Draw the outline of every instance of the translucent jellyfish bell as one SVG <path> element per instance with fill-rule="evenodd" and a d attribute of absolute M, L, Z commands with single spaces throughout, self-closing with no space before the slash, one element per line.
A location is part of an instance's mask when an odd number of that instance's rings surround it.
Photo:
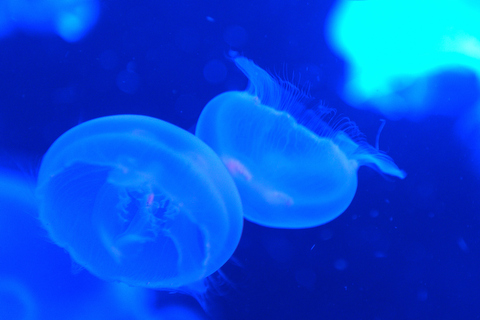
<path fill-rule="evenodd" d="M 65 133 L 54 142 L 44 157 L 39 171 L 37 193 L 41 221 L 55 243 L 67 250 L 75 261 L 97 276 L 103 279 L 120 281 L 130 285 L 164 289 L 175 289 L 202 280 L 220 268 L 232 255 L 239 241 L 243 225 L 243 214 L 240 200 L 235 184 L 222 163 L 209 147 L 190 133 L 163 121 L 145 116 L 131 115 L 120 115 L 100 118 L 83 123 Z"/>
<path fill-rule="evenodd" d="M 347 122 L 337 123 L 337 129 L 333 129 L 323 120 L 331 110 L 326 108 L 306 109 L 301 102 L 303 96 L 301 91 L 286 81 L 278 81 L 245 57 L 238 57 L 233 60 L 250 81 L 247 90 L 243 92 L 233 91 L 220 94 L 209 102 L 201 113 L 196 129 L 196 135 L 215 150 L 233 176 L 241 196 L 246 219 L 264 226 L 283 228 L 303 228 L 317 226 L 330 221 L 339 216 L 350 204 L 355 194 L 357 186 L 357 171 L 360 166 L 367 165 L 382 173 L 401 178 L 405 178 L 405 173 L 396 166 L 390 158 L 362 141 L 355 141 L 346 132 L 359 132 L 353 123 Z"/>

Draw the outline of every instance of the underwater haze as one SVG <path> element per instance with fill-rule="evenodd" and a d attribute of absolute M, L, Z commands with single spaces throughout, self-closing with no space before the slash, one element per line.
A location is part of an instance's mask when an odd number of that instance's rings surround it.
<path fill-rule="evenodd" d="M 480 317 L 480 63 L 479 4 L 471 0 L 420 1 L 342 0 L 312 1 L 222 1 L 0 0 L 0 319 L 16 320 L 97 319 L 276 319 L 390 320 L 395 319 L 475 319 Z"/>

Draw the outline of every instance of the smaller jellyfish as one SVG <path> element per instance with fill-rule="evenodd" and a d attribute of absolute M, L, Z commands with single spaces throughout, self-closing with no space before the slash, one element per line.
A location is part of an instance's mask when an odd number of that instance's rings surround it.
<path fill-rule="evenodd" d="M 158 119 L 137 115 L 118 115 L 95 119 L 81 124 L 66 132 L 53 143 L 43 158 L 38 177 L 36 195 L 39 203 L 39 216 L 51 239 L 59 246 L 65 248 L 76 262 L 101 279 L 119 281 L 134 286 L 190 292 L 183 287 L 203 293 L 198 283 L 208 283 L 204 279 L 219 269 L 232 255 L 239 241 L 243 226 L 243 214 L 240 198 L 233 180 L 221 161 L 209 147 L 193 135 L 173 125 Z"/>
<path fill-rule="evenodd" d="M 196 135 L 210 146 L 219 156 L 233 177 L 241 196 L 245 218 L 260 225 L 279 228 L 304 228 L 317 226 L 333 220 L 346 210 L 355 195 L 357 184 L 357 171 L 360 166 L 369 166 L 382 173 L 404 179 L 405 173 L 396 166 L 390 158 L 355 136 L 361 136 L 355 125 L 347 121 L 338 121 L 332 128 L 327 120 L 333 111 L 327 108 L 307 109 L 302 101 L 307 98 L 302 92 L 289 82 L 275 79 L 251 61 L 243 57 L 237 57 L 233 59 L 237 66 L 250 79 L 246 92 L 232 91 L 220 94 L 206 105 L 199 118 L 196 129 Z"/>

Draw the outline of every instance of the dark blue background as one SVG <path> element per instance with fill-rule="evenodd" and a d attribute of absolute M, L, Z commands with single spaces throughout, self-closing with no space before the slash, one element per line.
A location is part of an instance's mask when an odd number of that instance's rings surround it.
<path fill-rule="evenodd" d="M 53 35 L 26 35 L 20 33 L 0 41 L 0 147 L 5 158 L 26 157 L 30 160 L 15 163 L 33 174 L 50 144 L 64 132 L 83 121 L 107 115 L 128 113 L 154 116 L 191 131 L 205 103 L 225 90 L 243 90 L 247 81 L 227 57 L 230 50 L 238 51 L 262 67 L 310 87 L 311 95 L 355 121 L 370 143 L 374 143 L 381 116 L 349 107 L 335 93 L 344 76 L 345 63 L 330 52 L 324 41 L 323 23 L 332 1 L 101 1 L 101 14 L 97 25 L 84 39 L 76 43 L 68 43 Z M 339 218 L 323 226 L 304 230 L 281 230 L 265 228 L 246 222 L 242 239 L 232 261 L 222 269 L 231 284 L 221 287 L 221 295 L 211 294 L 206 301 L 214 316 L 223 319 L 470 319 L 480 318 L 479 272 L 480 264 L 479 184 L 470 151 L 453 133 L 454 119 L 433 115 L 419 122 L 388 121 L 380 137 L 380 145 L 408 175 L 404 181 L 385 179 L 367 167 L 359 169 L 359 187 L 352 205 Z M 219 59 L 228 68 L 225 80 L 215 85 L 206 81 L 203 69 L 211 59 Z M 117 77 L 129 65 L 138 75 L 139 85 L 134 93 L 126 93 L 117 86 Z M 228 30 L 238 25 L 246 31 L 247 38 L 244 43 L 233 47 L 228 44 Z M 346 269 L 334 267 L 339 260 L 346 262 Z M 159 294 L 158 304 L 167 299 L 164 294 Z"/>

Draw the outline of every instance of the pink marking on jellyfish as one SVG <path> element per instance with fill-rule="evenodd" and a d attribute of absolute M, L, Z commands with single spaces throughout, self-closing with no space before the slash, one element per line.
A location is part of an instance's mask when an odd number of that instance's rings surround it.
<path fill-rule="evenodd" d="M 284 205 L 288 207 L 292 206 L 294 202 L 292 197 L 285 193 L 280 191 L 273 190 L 269 190 L 265 192 L 264 193 L 264 197 L 266 201 L 270 204 L 275 205 Z"/>
<path fill-rule="evenodd" d="M 241 162 L 236 159 L 232 158 L 227 158 L 223 157 L 222 160 L 225 165 L 232 176 L 237 177 L 239 175 L 243 176 L 246 181 L 251 181 L 252 177 L 252 175 L 249 171 Z"/>
<path fill-rule="evenodd" d="M 148 207 L 152 205 L 154 198 L 154 194 L 152 191 L 152 193 L 148 195 L 146 204 L 147 204 Z"/>

